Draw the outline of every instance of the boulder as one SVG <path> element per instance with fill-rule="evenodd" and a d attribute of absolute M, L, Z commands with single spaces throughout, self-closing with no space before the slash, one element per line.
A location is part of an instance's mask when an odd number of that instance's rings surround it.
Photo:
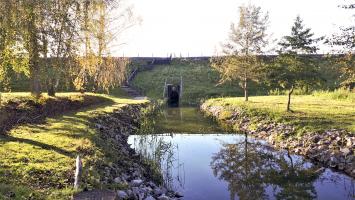
<path fill-rule="evenodd" d="M 350 149 L 348 148 L 344 148 L 340 149 L 340 150 L 344 156 L 348 156 L 346 155 L 350 154 Z"/>
<path fill-rule="evenodd" d="M 148 196 L 143 200 L 157 200 L 155 198 L 149 195 L 150 196 Z"/>
<path fill-rule="evenodd" d="M 140 186 L 143 182 L 144 181 L 140 179 L 136 179 L 131 181 L 131 185 L 134 187 Z"/>
<path fill-rule="evenodd" d="M 118 189 L 117 194 L 118 199 L 127 199 L 128 198 L 128 194 L 124 191 L 123 190 L 119 190 Z"/>
<path fill-rule="evenodd" d="M 170 198 L 169 197 L 165 195 L 162 195 L 157 198 L 159 200 L 170 200 Z"/>

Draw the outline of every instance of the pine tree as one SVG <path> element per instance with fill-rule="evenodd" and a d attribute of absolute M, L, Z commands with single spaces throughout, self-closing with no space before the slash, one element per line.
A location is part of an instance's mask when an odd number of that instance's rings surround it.
<path fill-rule="evenodd" d="M 318 49 L 315 45 L 315 43 L 316 43 L 322 39 L 323 38 L 313 38 L 314 34 L 315 33 L 312 33 L 310 28 L 305 28 L 303 24 L 303 20 L 298 15 L 291 30 L 291 35 L 289 36 L 284 36 L 282 41 L 278 44 L 283 48 L 280 49 L 281 53 L 290 53 L 303 54 L 316 53 Z"/>
<path fill-rule="evenodd" d="M 278 50 L 279 56 L 275 59 L 274 63 L 268 66 L 266 71 L 266 82 L 272 85 L 288 90 L 288 96 L 287 111 L 291 111 L 290 107 L 291 101 L 291 96 L 295 88 L 300 87 L 308 87 L 318 83 L 320 80 L 318 68 L 309 55 L 317 52 L 318 48 L 315 44 L 324 38 L 313 38 L 314 34 L 312 33 L 310 28 L 304 28 L 303 22 L 298 15 L 291 30 L 291 35 L 283 37 L 283 40 L 278 44 L 282 47 Z"/>

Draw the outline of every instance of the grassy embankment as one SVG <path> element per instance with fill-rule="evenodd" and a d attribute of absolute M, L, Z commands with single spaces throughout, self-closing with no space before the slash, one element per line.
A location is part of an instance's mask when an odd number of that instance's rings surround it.
<path fill-rule="evenodd" d="M 223 106 L 228 109 L 224 112 L 221 117 L 226 119 L 230 117 L 232 113 L 230 110 L 237 108 L 242 108 L 252 119 L 252 124 L 256 126 L 259 121 L 265 119 L 294 125 L 296 127 L 297 133 L 301 134 L 306 131 L 322 131 L 335 128 L 338 129 L 345 129 L 354 133 L 355 131 L 355 93 L 339 90 L 334 92 L 315 92 L 311 95 L 301 95 L 293 96 L 291 102 L 291 108 L 293 112 L 286 112 L 287 96 L 262 96 L 250 97 L 249 102 L 243 101 L 243 98 L 220 98 L 210 99 L 205 102 L 209 105 L 218 106 Z"/>
<path fill-rule="evenodd" d="M 165 79 L 168 78 L 168 83 L 180 84 L 180 74 L 183 78 L 183 92 L 181 102 L 183 105 L 198 104 L 200 100 L 212 97 L 225 96 L 242 96 L 243 92 L 242 88 L 236 82 L 232 83 L 226 83 L 222 85 L 218 85 L 219 81 L 219 74 L 211 68 L 208 61 L 193 61 L 173 60 L 172 65 L 167 65 L 155 66 L 153 70 L 139 72 L 133 81 L 133 85 L 149 97 L 155 99 L 163 99 L 163 94 Z M 263 95 L 267 93 L 263 86 L 258 87 L 256 83 L 250 83 L 250 95 Z"/>
<path fill-rule="evenodd" d="M 7 135 L 0 135 L 0 199 L 69 199 L 74 192 L 72 188 L 75 165 L 75 159 L 78 154 L 83 155 L 83 162 L 85 173 L 86 186 L 91 187 L 110 187 L 115 188 L 123 186 L 117 185 L 101 186 L 98 181 L 104 170 L 100 170 L 95 166 L 88 167 L 88 163 L 104 163 L 108 164 L 113 161 L 119 159 L 105 141 L 97 135 L 95 130 L 90 123 L 90 119 L 101 113 L 110 112 L 127 104 L 134 104 L 145 102 L 105 95 L 90 94 L 106 100 L 101 103 L 59 116 L 47 118 L 44 123 L 36 124 L 27 124 L 14 128 L 9 131 Z M 29 98 L 26 94 L 21 93 L 13 94 L 3 94 L 3 98 Z M 74 95 L 75 94 L 59 94 L 59 96 Z"/>

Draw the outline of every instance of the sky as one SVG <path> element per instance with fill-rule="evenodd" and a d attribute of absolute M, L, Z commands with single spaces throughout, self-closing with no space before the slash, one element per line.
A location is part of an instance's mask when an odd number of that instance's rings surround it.
<path fill-rule="evenodd" d="M 297 15 L 300 15 L 303 20 L 306 27 L 310 27 L 316 36 L 328 36 L 338 31 L 340 26 L 347 26 L 354 22 L 352 17 L 354 10 L 346 10 L 338 7 L 338 5 L 350 1 L 344 0 L 127 0 L 134 8 L 134 13 L 142 19 L 141 23 L 125 31 L 120 37 L 119 43 L 125 44 L 112 48 L 112 54 L 116 56 L 166 56 L 171 54 L 177 56 L 209 56 L 214 55 L 220 51 L 221 43 L 227 41 L 231 22 L 238 23 L 239 13 L 239 6 L 244 5 L 253 4 L 261 7 L 263 11 L 269 12 L 270 23 L 268 28 L 269 34 L 272 34 L 274 39 L 279 39 L 283 36 L 290 34 L 292 26 Z M 329 52 L 329 47 L 325 46 L 321 46 L 319 53 Z"/>

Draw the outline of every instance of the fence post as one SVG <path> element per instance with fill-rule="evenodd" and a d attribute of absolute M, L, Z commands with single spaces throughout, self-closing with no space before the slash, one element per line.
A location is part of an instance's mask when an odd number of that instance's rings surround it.
<path fill-rule="evenodd" d="M 76 168 L 75 173 L 74 188 L 77 189 L 79 188 L 80 184 L 80 177 L 82 173 L 82 162 L 80 156 L 78 155 L 76 159 Z"/>

